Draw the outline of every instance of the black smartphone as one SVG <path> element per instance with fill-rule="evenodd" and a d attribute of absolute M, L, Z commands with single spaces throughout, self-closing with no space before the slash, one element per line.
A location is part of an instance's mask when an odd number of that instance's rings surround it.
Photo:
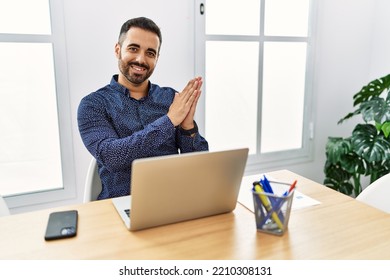
<path fill-rule="evenodd" d="M 77 232 L 78 214 L 77 210 L 67 210 L 69 211 L 55 212 L 51 213 L 49 216 L 48 222 L 45 235 L 45 240 L 53 240 L 72 237 L 76 236 Z"/>

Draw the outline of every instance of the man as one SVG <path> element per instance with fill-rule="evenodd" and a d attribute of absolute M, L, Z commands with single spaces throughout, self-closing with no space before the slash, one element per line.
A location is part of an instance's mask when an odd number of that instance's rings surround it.
<path fill-rule="evenodd" d="M 90 153 L 97 159 L 102 186 L 102 191 L 97 199 L 129 195 L 129 190 L 131 175 L 131 164 L 133 159 L 208 150 L 208 143 L 198 132 L 197 126 L 194 120 L 194 116 L 201 91 L 202 79 L 197 77 L 189 81 L 183 91 L 179 93 L 168 87 L 161 87 L 149 81 L 158 61 L 162 40 L 160 29 L 154 22 L 146 18 L 134 18 L 125 22 L 121 28 L 118 42 L 115 46 L 115 53 L 118 60 L 119 74 L 114 76 L 108 85 L 88 95 L 81 100 L 78 110 L 78 122 L 80 134 L 84 144 Z"/>

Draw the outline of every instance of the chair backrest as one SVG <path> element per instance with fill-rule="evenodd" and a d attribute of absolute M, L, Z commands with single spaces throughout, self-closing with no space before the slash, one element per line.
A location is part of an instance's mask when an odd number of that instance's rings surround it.
<path fill-rule="evenodd" d="M 0 198 L 0 217 L 5 216 L 11 215 L 10 214 L 10 212 L 8 207 L 3 197 L 1 195 Z"/>
<path fill-rule="evenodd" d="M 96 200 L 102 189 L 102 185 L 99 174 L 98 173 L 98 166 L 95 158 L 92 158 L 89 165 L 85 184 L 84 201 L 85 202 L 87 202 Z"/>
<path fill-rule="evenodd" d="M 356 198 L 356 199 L 388 213 L 390 213 L 390 173 L 381 177 L 365 188 Z"/>

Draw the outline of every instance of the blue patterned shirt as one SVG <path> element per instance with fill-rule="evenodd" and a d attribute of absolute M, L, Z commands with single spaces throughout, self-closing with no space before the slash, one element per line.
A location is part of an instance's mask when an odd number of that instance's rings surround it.
<path fill-rule="evenodd" d="M 81 100 L 78 110 L 78 123 L 80 134 L 84 144 L 90 153 L 96 158 L 102 183 L 102 192 L 97 199 L 111 198 L 130 194 L 131 163 L 134 159 L 149 157 L 208 150 L 208 142 L 198 133 L 193 137 L 181 135 L 180 130 L 175 128 L 167 115 L 168 110 L 173 100 L 176 91 L 168 87 L 163 87 L 150 83 L 148 94 L 145 98 L 138 100 L 130 97 L 129 90 L 117 82 L 118 76 L 114 75 L 110 83 L 104 87 L 86 96 Z"/>

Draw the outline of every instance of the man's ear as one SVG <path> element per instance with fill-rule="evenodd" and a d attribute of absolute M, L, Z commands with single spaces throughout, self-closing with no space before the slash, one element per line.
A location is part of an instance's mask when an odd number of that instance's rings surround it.
<path fill-rule="evenodd" d="M 117 58 L 117 59 L 121 59 L 120 58 L 121 47 L 119 43 L 116 43 L 115 48 L 115 54 Z"/>

